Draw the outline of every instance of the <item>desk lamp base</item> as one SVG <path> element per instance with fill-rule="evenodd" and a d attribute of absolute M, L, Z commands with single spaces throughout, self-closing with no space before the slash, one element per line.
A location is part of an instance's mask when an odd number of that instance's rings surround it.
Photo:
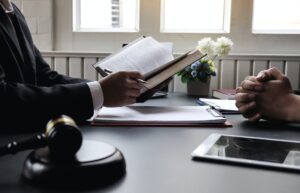
<path fill-rule="evenodd" d="M 50 156 L 49 148 L 42 148 L 31 152 L 25 161 L 23 171 L 24 178 L 30 182 L 41 185 L 64 187 L 79 187 L 98 186 L 110 184 L 122 177 L 125 173 L 126 167 L 125 160 L 121 152 L 111 145 L 104 143 L 95 141 L 83 140 L 83 143 L 80 149 L 74 157 L 75 158 L 69 159 L 59 160 Z"/>

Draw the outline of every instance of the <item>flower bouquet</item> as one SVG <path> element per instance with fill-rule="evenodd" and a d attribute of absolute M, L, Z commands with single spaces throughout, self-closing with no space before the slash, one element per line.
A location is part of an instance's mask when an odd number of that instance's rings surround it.
<path fill-rule="evenodd" d="M 205 37 L 198 42 L 198 46 L 196 47 L 202 54 L 206 54 L 206 56 L 190 65 L 183 70 L 177 73 L 178 76 L 181 76 L 181 80 L 184 84 L 190 81 L 197 81 L 206 82 L 210 80 L 211 76 L 216 76 L 216 70 L 214 61 L 218 55 L 219 56 L 227 55 L 231 49 L 233 45 L 233 42 L 229 39 L 225 37 L 221 37 L 214 41 L 210 38 L 209 37 Z"/>

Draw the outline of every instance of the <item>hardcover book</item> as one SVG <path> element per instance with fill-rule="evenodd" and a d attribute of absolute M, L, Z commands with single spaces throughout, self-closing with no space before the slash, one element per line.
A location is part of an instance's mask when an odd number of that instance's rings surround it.
<path fill-rule="evenodd" d="M 236 90 L 234 89 L 215 89 L 217 90 L 213 90 L 212 95 L 214 98 L 223 99 L 231 99 L 229 100 L 235 99 Z"/>
<path fill-rule="evenodd" d="M 145 38 L 140 38 L 127 45 L 117 52 L 100 61 L 93 65 L 93 66 L 102 77 L 108 75 L 107 72 L 128 71 L 138 71 L 144 75 L 146 83 L 144 83 L 144 86 L 141 92 L 141 96 L 136 100 L 139 102 L 143 102 L 149 98 L 166 83 L 178 72 L 182 70 L 189 65 L 202 58 L 204 55 L 197 50 L 193 50 L 186 53 L 174 59 L 172 53 L 165 47 L 160 43 L 150 36 Z"/>

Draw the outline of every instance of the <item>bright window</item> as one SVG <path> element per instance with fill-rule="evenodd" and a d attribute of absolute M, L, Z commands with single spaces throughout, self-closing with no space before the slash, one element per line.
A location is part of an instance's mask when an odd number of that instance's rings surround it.
<path fill-rule="evenodd" d="M 161 0 L 161 32 L 190 33 L 229 33 L 230 27 L 231 4 L 231 0 Z"/>
<path fill-rule="evenodd" d="M 279 34 L 300 34 L 300 13 L 299 9 L 300 5 L 300 0 L 254 0 L 253 13 L 253 21 L 252 32 L 255 33 Z"/>
<path fill-rule="evenodd" d="M 73 30 L 78 31 L 112 32 L 137 32 L 139 29 L 139 0 L 73 0 Z"/>

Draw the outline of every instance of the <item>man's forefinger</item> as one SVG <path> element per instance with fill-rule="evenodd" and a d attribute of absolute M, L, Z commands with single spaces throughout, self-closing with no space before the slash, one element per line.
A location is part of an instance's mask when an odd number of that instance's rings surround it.
<path fill-rule="evenodd" d="M 272 67 L 274 68 L 267 69 L 269 70 L 264 70 L 258 73 L 257 77 L 256 78 L 257 81 L 265 82 L 271 80 L 281 80 L 283 76 L 284 76 L 282 72 L 276 68 Z"/>
<path fill-rule="evenodd" d="M 255 77 L 247 79 L 246 79 L 241 83 L 241 87 L 246 90 L 253 91 L 261 91 L 263 90 L 263 86 L 256 81 L 255 82 Z"/>

